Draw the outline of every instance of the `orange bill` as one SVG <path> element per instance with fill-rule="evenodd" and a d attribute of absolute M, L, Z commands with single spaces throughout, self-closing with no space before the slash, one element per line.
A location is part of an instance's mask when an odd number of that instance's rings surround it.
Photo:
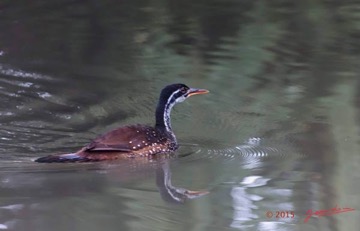
<path fill-rule="evenodd" d="M 191 96 L 201 94 L 205 94 L 209 93 L 209 91 L 205 89 L 201 89 L 191 88 L 189 90 L 188 96 Z"/>

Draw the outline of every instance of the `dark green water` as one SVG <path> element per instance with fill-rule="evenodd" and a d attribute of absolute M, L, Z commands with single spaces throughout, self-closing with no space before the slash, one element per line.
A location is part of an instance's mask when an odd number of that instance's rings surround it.
<path fill-rule="evenodd" d="M 0 7 L 0 230 L 87 230 L 355 230 L 359 227 L 360 155 L 360 41 L 360 1 L 237 1 L 233 0 L 189 1 L 66 1 L 12 1 L 2 0 Z M 172 124 L 181 146 L 175 158 L 154 160 L 134 160 L 84 164 L 37 164 L 32 161 L 37 157 L 55 153 L 71 152 L 86 144 L 97 135 L 122 125 L 136 123 L 154 123 L 154 112 L 160 90 L 166 85 L 180 81 L 190 86 L 209 89 L 211 94 L 194 97 L 175 107 L 172 114 Z M 306 212 L 335 208 L 351 207 L 354 211 L 323 217 L 314 217 L 305 223 Z M 202 197 L 187 198 L 185 190 L 201 190 L 210 192 Z M 293 212 L 294 216 L 276 218 L 276 212 Z M 269 210 L 274 217 L 267 217 Z"/>

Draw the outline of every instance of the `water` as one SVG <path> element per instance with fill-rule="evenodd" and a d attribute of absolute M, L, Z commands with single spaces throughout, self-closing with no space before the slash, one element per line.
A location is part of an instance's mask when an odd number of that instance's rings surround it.
<path fill-rule="evenodd" d="M 0 5 L 0 88 L 0 229 L 11 230 L 268 230 L 357 230 L 360 205 L 358 197 L 360 176 L 357 170 L 360 165 L 359 144 L 360 104 L 359 51 L 358 2 L 228 1 L 120 1 L 38 1 L 3 1 Z M 136 123 L 153 124 L 156 101 L 163 86 L 180 81 L 190 86 L 209 89 L 211 94 L 194 97 L 175 107 L 172 114 L 172 125 L 181 146 L 175 157 L 78 164 L 37 164 L 32 161 L 37 157 L 55 153 L 71 152 L 86 144 L 97 135 L 122 125 Z M 304 223 L 308 210 L 330 209 L 335 207 L 356 209 L 349 212 L 323 217 L 313 217 Z"/>

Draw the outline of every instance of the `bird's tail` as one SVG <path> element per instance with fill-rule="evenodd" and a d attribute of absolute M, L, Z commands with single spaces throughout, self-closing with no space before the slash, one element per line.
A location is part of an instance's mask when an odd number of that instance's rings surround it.
<path fill-rule="evenodd" d="M 35 160 L 35 162 L 42 163 L 63 163 L 80 162 L 84 162 L 95 161 L 97 160 L 87 158 L 86 155 L 82 155 L 81 151 L 76 153 L 63 154 L 55 155 L 51 155 L 43 157 L 41 157 Z"/>

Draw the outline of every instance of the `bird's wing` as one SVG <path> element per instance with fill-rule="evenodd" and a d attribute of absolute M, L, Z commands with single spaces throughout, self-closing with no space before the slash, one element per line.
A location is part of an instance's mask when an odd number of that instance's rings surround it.
<path fill-rule="evenodd" d="M 134 125 L 128 126 L 118 128 L 107 133 L 97 138 L 84 148 L 87 151 L 93 152 L 100 151 L 105 151 L 128 152 L 137 150 L 145 146 L 147 139 L 147 132 L 154 128 L 147 126 L 141 125 Z"/>

